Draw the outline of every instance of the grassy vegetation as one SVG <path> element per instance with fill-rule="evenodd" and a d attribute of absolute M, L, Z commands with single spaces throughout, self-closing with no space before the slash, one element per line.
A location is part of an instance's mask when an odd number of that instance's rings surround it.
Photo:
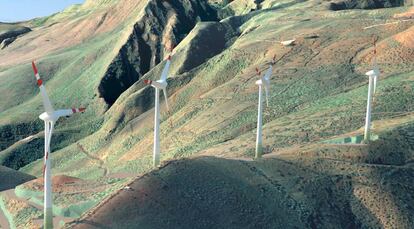
<path fill-rule="evenodd" d="M 14 199 L 10 199 L 1 194 L 0 199 L 0 208 L 6 216 L 7 220 L 9 221 L 9 225 L 12 229 L 17 228 L 35 228 L 35 225 L 32 219 L 36 219 L 42 216 L 42 211 L 21 201 Z"/>

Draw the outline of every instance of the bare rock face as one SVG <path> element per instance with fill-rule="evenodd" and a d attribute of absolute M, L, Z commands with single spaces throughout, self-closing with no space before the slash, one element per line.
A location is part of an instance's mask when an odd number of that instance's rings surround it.
<path fill-rule="evenodd" d="M 185 41 L 189 41 L 183 49 L 185 58 L 181 58 L 175 60 L 177 65 L 180 65 L 175 74 L 182 74 L 189 71 L 203 63 L 208 59 L 218 54 L 231 44 L 233 40 L 232 38 L 236 37 L 240 35 L 240 33 L 237 27 L 234 27 L 225 21 L 223 22 L 209 22 L 199 23 L 191 32 L 185 40 Z"/>
<path fill-rule="evenodd" d="M 247 20 L 245 17 L 234 17 L 218 22 L 211 21 L 209 22 L 201 22 L 196 25 L 185 38 L 181 41 L 180 46 L 174 53 L 172 66 L 169 73 L 172 78 L 169 82 L 169 93 L 173 93 L 176 89 L 189 82 L 194 75 L 187 73 L 193 71 L 209 59 L 222 52 L 232 45 L 235 39 L 239 36 L 241 32 L 239 27 L 241 23 Z M 144 84 L 136 83 L 127 90 L 129 91 L 122 93 L 122 100 L 117 100 L 114 105 L 118 111 L 124 104 L 135 104 L 128 107 L 128 109 L 122 108 L 124 111 L 113 114 L 112 118 L 117 124 L 113 126 L 114 130 L 147 111 L 153 106 L 154 100 L 153 90 L 149 90 Z M 164 64 L 160 63 L 144 75 L 152 79 L 157 79 L 163 68 Z"/>
<path fill-rule="evenodd" d="M 4 49 L 5 48 L 15 40 L 14 36 L 13 38 L 7 38 L 2 41 L 0 45 L 0 49 Z"/>
<path fill-rule="evenodd" d="M 4 49 L 5 48 L 9 45 L 16 40 L 17 37 L 22 35 L 31 31 L 31 29 L 27 27 L 19 27 L 17 28 L 9 31 L 1 32 L 0 30 L 0 49 Z"/>
<path fill-rule="evenodd" d="M 330 3 L 329 8 L 330 9 L 336 11 L 340 10 L 355 9 L 371 9 L 384 8 L 397 7 L 407 5 L 409 4 L 403 0 L 346 0 L 344 1 L 338 1 Z"/>
<path fill-rule="evenodd" d="M 167 49 L 179 43 L 193 28 L 198 21 L 212 21 L 217 20 L 216 11 L 205 1 L 186 0 L 182 1 L 175 0 L 171 1 L 151 1 L 145 9 L 145 16 L 135 24 L 133 31 L 128 40 L 121 49 L 118 55 L 109 67 L 98 88 L 99 94 L 109 106 L 113 104 L 122 92 L 126 90 L 152 68 L 162 61 Z"/>

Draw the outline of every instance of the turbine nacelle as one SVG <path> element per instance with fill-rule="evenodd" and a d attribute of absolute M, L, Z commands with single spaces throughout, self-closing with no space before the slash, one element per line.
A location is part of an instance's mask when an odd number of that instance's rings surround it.
<path fill-rule="evenodd" d="M 50 113 L 46 112 L 42 113 L 40 116 L 39 114 L 39 119 L 40 119 L 44 121 L 51 121 L 56 122 L 60 117 L 55 114 L 55 112 Z"/>
<path fill-rule="evenodd" d="M 165 90 L 168 84 L 167 82 L 163 80 L 159 80 L 155 81 L 146 79 L 145 81 L 144 79 L 144 82 L 145 84 L 150 85 L 155 88 L 162 89 L 160 90 Z"/>
<path fill-rule="evenodd" d="M 50 112 L 46 112 L 42 113 L 39 117 L 41 120 L 55 122 L 61 117 L 67 117 L 72 115 L 73 114 L 78 113 L 82 113 L 87 109 L 85 108 L 73 108 L 71 109 L 58 110 L 56 111 Z"/>
<path fill-rule="evenodd" d="M 365 75 L 369 76 L 370 77 L 377 77 L 379 74 L 379 70 L 378 69 L 375 69 L 371 70 L 365 73 Z"/>
<path fill-rule="evenodd" d="M 263 85 L 263 80 L 261 79 L 259 80 L 258 80 L 254 83 L 257 85 Z"/>
<path fill-rule="evenodd" d="M 264 78 L 264 77 L 260 77 L 262 78 L 260 79 L 255 82 L 257 86 L 258 85 L 264 85 L 265 87 L 269 87 L 270 85 L 270 80 Z"/>

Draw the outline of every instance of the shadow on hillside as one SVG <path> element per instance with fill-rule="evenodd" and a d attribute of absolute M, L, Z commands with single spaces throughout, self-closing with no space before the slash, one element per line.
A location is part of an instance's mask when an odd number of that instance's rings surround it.
<path fill-rule="evenodd" d="M 17 186 L 28 181 L 35 179 L 35 177 L 12 169 L 10 169 L 6 167 L 0 166 L 0 191 L 2 191 L 15 188 Z"/>
<path fill-rule="evenodd" d="M 403 126 L 391 131 L 381 134 L 379 140 L 372 142 L 369 146 L 369 151 L 367 156 L 365 159 L 366 163 L 372 164 L 389 165 L 396 165 L 401 166 L 406 164 L 406 163 L 414 158 L 414 125 L 406 125 L 408 126 Z"/>
<path fill-rule="evenodd" d="M 414 125 L 406 125 L 381 134 L 378 140 L 370 143 L 368 146 L 349 146 L 345 145 L 337 146 L 329 146 L 316 150 L 316 152 L 305 155 L 308 158 L 302 158 L 296 161 L 298 166 L 310 169 L 318 173 L 322 173 L 329 177 L 333 177 L 337 176 L 347 180 L 351 184 L 340 190 L 349 190 L 340 196 L 346 197 L 349 207 L 343 211 L 355 215 L 356 221 L 361 223 L 358 227 L 363 226 L 371 228 L 388 228 L 392 227 L 401 228 L 412 228 L 414 225 L 414 219 L 411 217 L 414 212 L 414 188 L 411 186 L 414 181 L 414 168 L 408 163 L 413 160 L 414 138 Z M 328 197 L 329 200 L 337 198 Z"/>
<path fill-rule="evenodd" d="M 110 229 L 113 227 L 109 227 L 103 224 L 98 223 L 87 220 L 82 220 L 81 222 L 85 228 L 95 228 L 106 229 Z"/>
<path fill-rule="evenodd" d="M 298 168 L 296 164 L 278 159 L 269 159 L 257 161 L 249 161 L 233 160 L 211 157 L 201 157 L 199 158 L 182 160 L 171 162 L 161 169 L 145 175 L 132 183 L 129 190 L 122 190 L 91 214 L 84 218 L 72 224 L 70 228 L 134 228 L 138 227 L 143 228 L 318 228 L 359 228 L 361 224 L 354 215 L 349 201 L 353 190 L 351 178 L 347 177 L 313 172 L 304 168 Z M 370 214 L 367 210 L 363 214 Z"/>
<path fill-rule="evenodd" d="M 385 222 L 384 227 L 410 228 L 414 228 L 414 219 L 412 216 L 414 213 L 414 188 L 412 185 L 414 182 L 414 167 L 407 165 L 414 157 L 414 125 L 409 125 L 400 127 L 396 129 L 383 134 L 380 139 L 369 146 L 369 153 L 366 161 L 375 166 L 372 172 L 368 177 L 373 183 L 379 191 L 372 194 L 381 195 L 385 198 L 378 198 L 378 203 L 370 206 L 371 208 L 376 209 L 383 214 L 378 214 L 382 222 Z M 381 207 L 385 210 L 380 211 Z"/>

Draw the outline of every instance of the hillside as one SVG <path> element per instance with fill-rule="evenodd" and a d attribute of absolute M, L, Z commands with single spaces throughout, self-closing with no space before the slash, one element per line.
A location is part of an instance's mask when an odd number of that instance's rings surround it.
<path fill-rule="evenodd" d="M 371 145 L 329 144 L 311 144 L 266 155 L 265 159 L 257 160 L 209 157 L 199 157 L 169 162 L 159 169 L 138 178 L 110 198 L 106 200 L 80 219 L 69 224 L 66 228 L 136 228 L 136 224 L 143 228 L 332 228 L 411 228 L 414 222 L 411 216 L 414 209 L 414 189 L 410 186 L 414 179 L 414 125 L 410 124 L 385 133 Z"/>
<path fill-rule="evenodd" d="M 164 55 L 164 43 L 179 42 L 192 28 L 198 20 L 208 20 L 215 17 L 212 9 L 202 2 L 187 0 L 184 8 L 176 0 L 169 3 L 155 1 L 149 2 L 128 0 L 119 5 L 114 1 L 102 1 L 101 5 L 94 1 L 89 1 L 80 6 L 74 6 L 60 13 L 50 17 L 28 22 L 28 26 L 32 26 L 32 31 L 21 37 L 0 52 L 0 77 L 3 81 L 0 90 L 5 96 L 0 104 L 0 128 L 2 140 L 0 150 L 6 150 L 0 154 L 0 163 L 9 167 L 18 169 L 43 156 L 41 148 L 42 140 L 38 134 L 44 126 L 36 117 L 42 112 L 41 102 L 30 65 L 30 60 L 38 60 L 39 70 L 45 82 L 50 96 L 56 107 L 67 108 L 85 106 L 89 109 L 84 115 L 63 120 L 58 123 L 58 134 L 52 139 L 58 143 L 53 150 L 60 149 L 97 131 L 105 121 L 105 112 L 117 97 L 151 68 L 157 64 Z M 38 136 L 26 144 L 9 149 L 14 143 L 31 135 Z M 28 144 L 32 144 L 37 151 L 29 153 Z M 145 55 L 136 57 L 135 53 Z M 149 14 L 154 16 L 148 21 Z M 110 85 L 110 91 L 106 85 Z"/>
<path fill-rule="evenodd" d="M 412 129 L 414 118 L 412 98 L 414 94 L 414 22 L 409 7 L 382 8 L 396 6 L 392 1 L 368 7 L 347 3 L 345 9 L 333 9 L 332 4 L 339 1 L 249 1 L 245 0 L 225 1 L 109 1 L 100 0 L 74 6 L 58 14 L 12 26 L 0 27 L 0 31 L 18 30 L 21 26 L 30 29 L 0 51 L 0 92 L 6 96 L 0 101 L 0 164 L 38 177 L 42 175 L 43 125 L 37 117 L 43 110 L 29 62 L 36 58 L 47 89 L 56 107 L 87 106 L 87 113 L 59 121 L 52 142 L 52 166 L 54 175 L 64 175 L 83 179 L 70 185 L 85 190 L 73 196 L 70 188 L 55 194 L 57 224 L 76 220 L 66 227 L 82 228 L 128 227 L 139 225 L 145 228 L 164 227 L 214 228 L 222 225 L 227 228 L 253 227 L 261 221 L 263 228 L 285 225 L 302 228 L 359 227 L 412 228 L 414 223 L 410 217 L 413 213 L 413 150 Z M 166 165 L 154 170 L 151 166 L 154 90 L 143 83 L 143 79 L 158 79 L 169 49 L 176 46 L 173 52 L 168 91 L 171 110 L 167 112 L 162 105 L 161 140 L 161 159 Z M 10 224 L 37 227 L 32 222 L 43 214 L 36 207 L 42 193 L 23 183 L 14 190 L 3 193 L 3 210 Z M 372 44 L 373 38 L 377 44 L 377 57 L 381 73 L 373 114 L 374 132 L 380 139 L 368 145 L 326 144 L 349 137 L 360 136 L 363 132 L 367 87 L 366 71 L 370 69 L 374 51 Z M 264 113 L 265 158 L 253 162 L 257 107 L 257 92 L 255 68 L 266 69 L 274 55 L 277 59 L 271 79 L 270 103 Z M 279 41 L 295 39 L 294 46 L 282 46 Z"/>
<path fill-rule="evenodd" d="M 74 223 L 69 224 L 68 228 L 136 228 L 136 224 L 143 228 L 315 228 L 394 228 L 410 228 L 414 223 L 411 216 L 414 202 L 413 191 L 410 187 L 413 174 L 413 167 L 384 167 L 377 165 L 358 164 L 349 169 L 349 162 L 325 163 L 346 168 L 348 169 L 341 174 L 324 165 L 318 166 L 320 160 L 306 160 L 310 164 L 327 171 L 318 171 L 300 163 L 281 159 L 267 158 L 258 162 L 227 159 L 211 158 L 207 157 L 175 162 L 157 171 L 142 177 L 129 185 L 130 189 L 122 191 L 98 208 Z M 398 181 L 393 178 L 399 176 Z"/>

